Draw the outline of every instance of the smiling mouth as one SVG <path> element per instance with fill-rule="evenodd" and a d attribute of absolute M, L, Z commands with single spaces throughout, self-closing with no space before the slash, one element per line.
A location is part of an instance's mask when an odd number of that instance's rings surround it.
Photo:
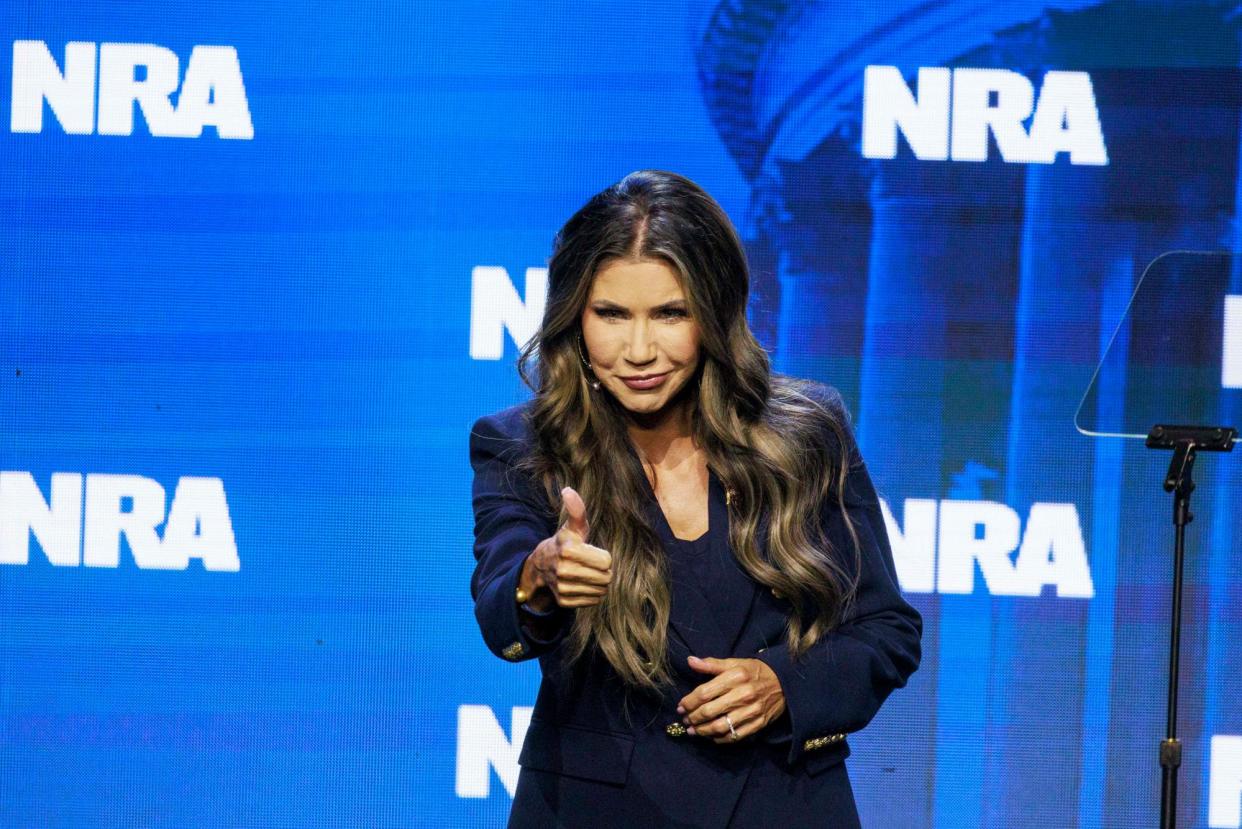
<path fill-rule="evenodd" d="M 668 376 L 669 372 L 657 374 L 640 375 L 628 377 L 621 377 L 622 381 L 630 388 L 639 390 L 655 388 L 662 384 Z"/>

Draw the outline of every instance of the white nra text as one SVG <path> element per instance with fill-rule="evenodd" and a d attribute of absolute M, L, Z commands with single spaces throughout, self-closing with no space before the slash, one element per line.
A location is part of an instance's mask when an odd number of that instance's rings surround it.
<path fill-rule="evenodd" d="M 1077 507 L 1070 503 L 1036 503 L 1031 506 L 1023 533 L 1019 514 L 1007 504 L 980 500 L 905 499 L 903 507 L 904 523 L 898 524 L 887 501 L 880 502 L 901 586 L 907 593 L 970 594 L 976 592 L 976 564 L 988 594 L 1012 596 L 1040 596 L 1046 586 L 1053 588 L 1057 597 L 1090 599 L 1095 594 Z"/>
<path fill-rule="evenodd" d="M 458 707 L 456 759 L 456 795 L 461 798 L 486 798 L 490 796 L 490 770 L 494 768 L 508 795 L 512 797 L 515 790 L 519 770 L 518 757 L 528 729 L 533 709 L 520 706 L 511 708 L 511 736 L 505 734 L 492 709 L 486 705 L 462 705 Z"/>
<path fill-rule="evenodd" d="M 1212 829 L 1242 829 L 1242 736 L 1228 735 L 1215 735 L 1211 737 L 1210 754 L 1208 825 Z"/>
<path fill-rule="evenodd" d="M 143 569 L 186 570 L 192 559 L 200 559 L 205 570 L 239 572 L 240 562 L 223 483 L 218 477 L 180 477 L 166 512 L 166 489 L 154 479 L 136 475 L 59 473 L 51 474 L 49 496 L 46 500 L 30 472 L 4 471 L 0 473 L 0 565 L 29 565 L 32 536 L 51 566 L 117 568 L 120 564 L 121 538 L 127 542 L 136 566 Z"/>
<path fill-rule="evenodd" d="M 1228 389 L 1242 389 L 1242 295 L 1230 295 L 1225 298 L 1222 367 L 1222 386 Z"/>
<path fill-rule="evenodd" d="M 548 270 L 543 267 L 530 267 L 525 270 L 525 299 L 519 295 L 506 269 L 498 266 L 477 266 L 472 269 L 470 339 L 470 357 L 476 360 L 501 360 L 504 353 L 504 337 L 506 328 L 516 344 L 523 345 L 538 331 L 546 305 Z"/>
<path fill-rule="evenodd" d="M 1051 71 L 1045 74 L 1038 98 L 1031 82 L 1024 76 L 1008 69 L 958 68 L 919 68 L 917 75 L 917 95 L 908 87 L 898 66 L 868 65 L 864 74 L 862 156 L 875 159 L 894 159 L 898 152 L 898 133 L 904 136 L 917 160 L 987 161 L 991 134 L 1004 162 L 1052 164 L 1060 153 L 1066 153 L 1072 165 L 1108 165 L 1108 157 L 1090 76 L 1085 72 Z"/>
<path fill-rule="evenodd" d="M 135 105 L 152 136 L 198 138 L 209 125 L 221 139 L 253 139 L 254 130 L 236 48 L 229 46 L 194 46 L 182 77 L 179 57 L 168 48 L 152 44 L 73 42 L 66 43 L 62 67 L 44 41 L 20 40 L 13 43 L 11 114 L 12 133 L 41 133 L 44 128 L 44 102 L 65 134 L 130 136 L 135 130 Z"/>

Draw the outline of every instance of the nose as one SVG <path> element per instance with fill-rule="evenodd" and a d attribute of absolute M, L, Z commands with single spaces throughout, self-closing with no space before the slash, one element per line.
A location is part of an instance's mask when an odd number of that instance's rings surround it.
<path fill-rule="evenodd" d="M 650 363 L 656 356 L 654 339 L 651 337 L 647 321 L 641 319 L 634 322 L 630 330 L 627 342 L 627 351 L 626 358 L 628 362 L 637 365 Z"/>

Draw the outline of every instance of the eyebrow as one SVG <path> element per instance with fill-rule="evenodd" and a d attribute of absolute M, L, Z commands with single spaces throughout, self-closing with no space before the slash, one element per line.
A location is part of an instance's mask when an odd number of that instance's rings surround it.
<path fill-rule="evenodd" d="M 662 304 L 653 308 L 652 311 L 659 311 L 681 309 L 687 307 L 687 301 L 684 299 L 676 299 Z M 616 303 L 606 300 L 596 300 L 591 303 L 594 307 L 605 309 L 612 309 L 625 311 L 629 310 Z"/>

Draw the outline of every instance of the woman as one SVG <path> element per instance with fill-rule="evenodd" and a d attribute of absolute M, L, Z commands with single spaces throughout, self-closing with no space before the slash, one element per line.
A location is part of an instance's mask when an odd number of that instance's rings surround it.
<path fill-rule="evenodd" d="M 672 173 L 640 170 L 590 199 L 556 236 L 543 326 L 519 357 L 519 373 L 536 394 L 532 401 L 477 420 L 470 435 L 477 566 L 471 583 L 478 621 L 490 650 L 511 662 L 539 657 L 542 681 L 523 749 L 509 826 L 857 826 L 858 818 L 845 767 L 846 734 L 866 726 L 890 691 L 903 685 L 919 663 L 921 618 L 900 596 L 878 501 L 851 435 L 839 395 L 827 386 L 771 374 L 767 355 L 750 333 L 745 316 L 749 279 L 743 248 L 720 206 L 693 182 Z M 537 381 L 529 372 L 537 352 Z"/>

